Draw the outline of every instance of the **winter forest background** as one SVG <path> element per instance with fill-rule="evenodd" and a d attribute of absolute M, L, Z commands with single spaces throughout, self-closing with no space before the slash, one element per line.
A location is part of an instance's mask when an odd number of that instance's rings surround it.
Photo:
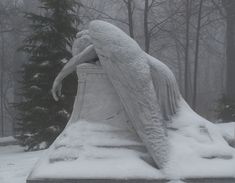
<path fill-rule="evenodd" d="M 73 96 L 76 89 L 76 77 L 72 76 L 66 81 L 63 89 L 64 95 L 60 103 L 54 102 L 50 93 L 50 88 L 56 75 L 71 56 L 71 45 L 78 31 L 86 28 L 91 20 L 100 19 L 113 23 L 122 29 L 138 42 L 143 49 L 169 66 L 175 74 L 182 94 L 193 109 L 203 116 L 214 121 L 221 119 L 225 121 L 235 120 L 235 15 L 235 1 L 231 0 L 0 0 L 0 112 L 0 136 L 17 135 L 22 144 L 30 150 L 48 146 L 61 131 L 68 120 L 73 104 Z"/>

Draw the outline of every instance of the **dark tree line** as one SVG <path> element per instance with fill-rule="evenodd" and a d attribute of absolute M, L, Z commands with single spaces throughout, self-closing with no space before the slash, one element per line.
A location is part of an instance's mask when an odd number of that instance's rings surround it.
<path fill-rule="evenodd" d="M 235 48 L 235 1 L 227 0 L 223 0 L 223 5 L 225 10 L 226 28 L 226 47 L 227 67 L 227 80 L 226 78 L 227 83 L 226 84 L 227 88 L 226 93 L 227 97 L 232 99 L 235 100 L 235 50 L 234 52 Z"/>
<path fill-rule="evenodd" d="M 223 97 L 220 101 L 219 110 L 219 117 L 224 120 L 227 121 L 235 121 L 235 1 L 227 0 L 222 0 L 222 2 L 223 8 L 219 7 L 221 11 L 222 16 L 225 18 L 226 24 L 226 89 L 225 93 Z"/>
<path fill-rule="evenodd" d="M 74 11 L 76 6 L 80 6 L 73 0 L 40 0 L 40 4 L 41 14 L 30 13 L 26 13 L 25 17 L 30 23 L 31 34 L 27 36 L 20 50 L 26 53 L 29 61 L 24 64 L 22 73 L 23 77 L 21 84 L 21 91 L 20 95 L 24 97 L 22 101 L 16 105 L 19 111 L 18 122 L 18 130 L 20 133 L 18 137 L 22 145 L 26 146 L 28 150 L 31 150 L 48 147 L 65 126 L 69 118 L 76 90 L 76 79 L 75 75 L 70 76 L 67 80 L 64 86 L 63 96 L 59 102 L 55 102 L 51 95 L 50 91 L 54 80 L 59 71 L 60 71 L 67 60 L 71 58 L 71 45 L 78 29 L 75 28 L 79 20 Z"/>

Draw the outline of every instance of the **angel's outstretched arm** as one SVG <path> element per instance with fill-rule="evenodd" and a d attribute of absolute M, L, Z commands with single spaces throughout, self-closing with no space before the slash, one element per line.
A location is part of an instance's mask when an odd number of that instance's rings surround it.
<path fill-rule="evenodd" d="M 97 58 L 97 54 L 96 53 L 93 45 L 91 45 L 86 48 L 79 54 L 71 58 L 68 62 L 63 68 L 57 76 L 55 80 L 54 81 L 52 89 L 52 93 L 53 97 L 57 102 L 58 100 L 58 96 L 62 95 L 61 94 L 61 86 L 62 80 L 76 69 L 76 66 L 82 63 L 88 62 L 92 62 L 93 60 Z"/>

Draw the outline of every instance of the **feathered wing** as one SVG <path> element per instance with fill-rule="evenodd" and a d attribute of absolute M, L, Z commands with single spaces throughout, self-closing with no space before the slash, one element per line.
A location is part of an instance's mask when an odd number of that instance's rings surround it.
<path fill-rule="evenodd" d="M 106 72 L 117 93 L 118 94 L 125 109 L 137 133 L 145 145 L 158 167 L 163 168 L 168 159 L 168 144 L 166 134 L 166 130 L 163 125 L 164 121 L 162 116 L 158 98 L 157 98 L 152 79 L 148 58 L 135 41 L 118 28 L 108 23 L 100 21 L 93 21 L 89 27 L 89 32 L 92 42 L 94 45 L 102 66 Z"/>
<path fill-rule="evenodd" d="M 171 120 L 172 116 L 176 114 L 176 113 L 179 108 L 179 103 L 182 98 L 180 93 L 176 79 L 174 75 L 170 69 L 164 64 L 155 58 L 149 55 L 147 55 L 148 59 L 148 64 L 149 62 L 151 74 L 154 86 L 161 109 L 164 119 L 168 121 Z"/>

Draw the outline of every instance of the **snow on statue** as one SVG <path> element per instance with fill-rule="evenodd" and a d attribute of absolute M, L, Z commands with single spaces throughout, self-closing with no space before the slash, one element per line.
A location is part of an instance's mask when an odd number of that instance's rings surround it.
<path fill-rule="evenodd" d="M 213 124 L 197 114 L 189 107 L 180 94 L 176 80 L 170 69 L 160 61 L 144 52 L 134 40 L 121 30 L 112 24 L 102 21 L 95 20 L 90 23 L 89 29 L 78 33 L 73 48 L 73 57 L 64 67 L 55 80 L 51 91 L 56 101 L 61 93 L 61 80 L 76 69 L 76 65 L 86 62 L 93 62 L 99 60 L 120 99 L 121 102 L 130 120 L 132 125 L 158 167 L 167 169 L 169 162 L 174 161 L 176 162 L 181 160 L 171 158 L 171 154 L 176 153 L 172 147 L 180 148 L 174 142 L 174 139 L 181 139 L 182 143 L 188 141 L 195 145 L 194 150 L 202 158 L 209 159 L 213 158 L 228 159 L 232 159 L 234 154 L 234 149 L 230 147 Z M 187 151 L 188 149 L 181 149 Z M 169 138 L 173 140 L 169 141 Z"/>

